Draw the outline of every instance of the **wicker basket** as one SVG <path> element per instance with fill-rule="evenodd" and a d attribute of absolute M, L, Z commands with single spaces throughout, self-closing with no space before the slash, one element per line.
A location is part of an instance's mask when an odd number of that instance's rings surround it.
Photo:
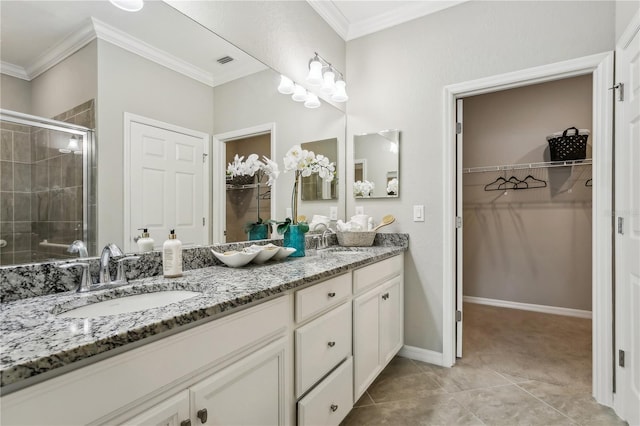
<path fill-rule="evenodd" d="M 575 127 L 571 127 L 561 132 L 557 132 L 546 137 L 549 145 L 551 161 L 565 161 L 586 159 L 587 140 L 590 133 L 587 129 L 578 129 Z M 574 133 L 569 134 L 570 130 Z"/>
<path fill-rule="evenodd" d="M 353 247 L 367 247 L 372 246 L 375 238 L 376 232 L 345 232 L 337 231 L 337 235 L 338 241 L 340 246 Z"/>

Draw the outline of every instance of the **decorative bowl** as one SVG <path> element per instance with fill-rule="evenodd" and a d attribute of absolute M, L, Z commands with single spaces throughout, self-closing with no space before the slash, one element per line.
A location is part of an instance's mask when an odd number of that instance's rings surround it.
<path fill-rule="evenodd" d="M 283 260 L 296 251 L 296 249 L 295 248 L 285 247 L 279 247 L 279 249 L 275 256 L 274 254 L 273 260 Z"/>
<path fill-rule="evenodd" d="M 367 247 L 372 246 L 375 238 L 376 232 L 374 231 L 353 231 L 345 232 L 337 231 L 338 242 L 340 246 L 351 247 Z"/>
<path fill-rule="evenodd" d="M 230 251 L 221 253 L 211 250 L 214 255 L 222 262 L 226 265 L 230 267 L 240 267 L 245 265 L 252 261 L 259 253 L 258 251 L 253 252 L 237 251 Z"/>
<path fill-rule="evenodd" d="M 250 252 L 258 252 L 257 256 L 251 261 L 256 264 L 260 264 L 264 263 L 269 260 L 276 255 L 279 251 L 279 247 L 272 244 L 262 245 L 255 245 L 245 248 L 245 251 Z"/>

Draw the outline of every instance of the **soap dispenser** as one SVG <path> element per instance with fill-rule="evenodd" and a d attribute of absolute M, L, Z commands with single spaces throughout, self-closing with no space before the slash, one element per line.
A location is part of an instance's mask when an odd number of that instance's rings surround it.
<path fill-rule="evenodd" d="M 154 245 L 154 240 L 151 238 L 147 228 L 138 228 L 143 231 L 141 237 L 138 238 L 137 243 L 139 248 L 139 252 L 144 253 L 153 251 Z"/>
<path fill-rule="evenodd" d="M 182 244 L 180 240 L 178 240 L 174 230 L 172 229 L 167 240 L 163 244 L 162 259 L 163 257 L 163 273 L 164 277 L 171 278 L 182 276 Z"/>

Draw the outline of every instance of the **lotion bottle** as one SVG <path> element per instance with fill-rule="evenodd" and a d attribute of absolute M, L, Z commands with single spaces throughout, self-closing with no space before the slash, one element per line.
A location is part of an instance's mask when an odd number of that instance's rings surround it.
<path fill-rule="evenodd" d="M 182 244 L 180 240 L 178 240 L 174 230 L 170 230 L 169 238 L 163 243 L 163 273 L 164 277 L 171 278 L 182 276 Z"/>
<path fill-rule="evenodd" d="M 143 231 L 141 237 L 137 241 L 138 246 L 141 253 L 149 252 L 153 251 L 154 245 L 154 240 L 151 238 L 147 228 L 138 228 Z"/>

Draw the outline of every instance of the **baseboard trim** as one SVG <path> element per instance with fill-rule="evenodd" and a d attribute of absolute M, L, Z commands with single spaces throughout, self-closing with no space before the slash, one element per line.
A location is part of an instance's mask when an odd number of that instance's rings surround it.
<path fill-rule="evenodd" d="M 463 296 L 463 302 L 515 309 L 524 310 L 551 314 L 590 319 L 592 318 L 592 312 L 590 311 L 544 305 L 531 304 L 494 299 L 470 296 Z"/>
<path fill-rule="evenodd" d="M 440 366 L 445 366 L 443 362 L 443 355 L 441 352 L 437 352 L 421 348 L 405 345 L 401 349 L 397 355 L 414 360 L 420 361 Z"/>

